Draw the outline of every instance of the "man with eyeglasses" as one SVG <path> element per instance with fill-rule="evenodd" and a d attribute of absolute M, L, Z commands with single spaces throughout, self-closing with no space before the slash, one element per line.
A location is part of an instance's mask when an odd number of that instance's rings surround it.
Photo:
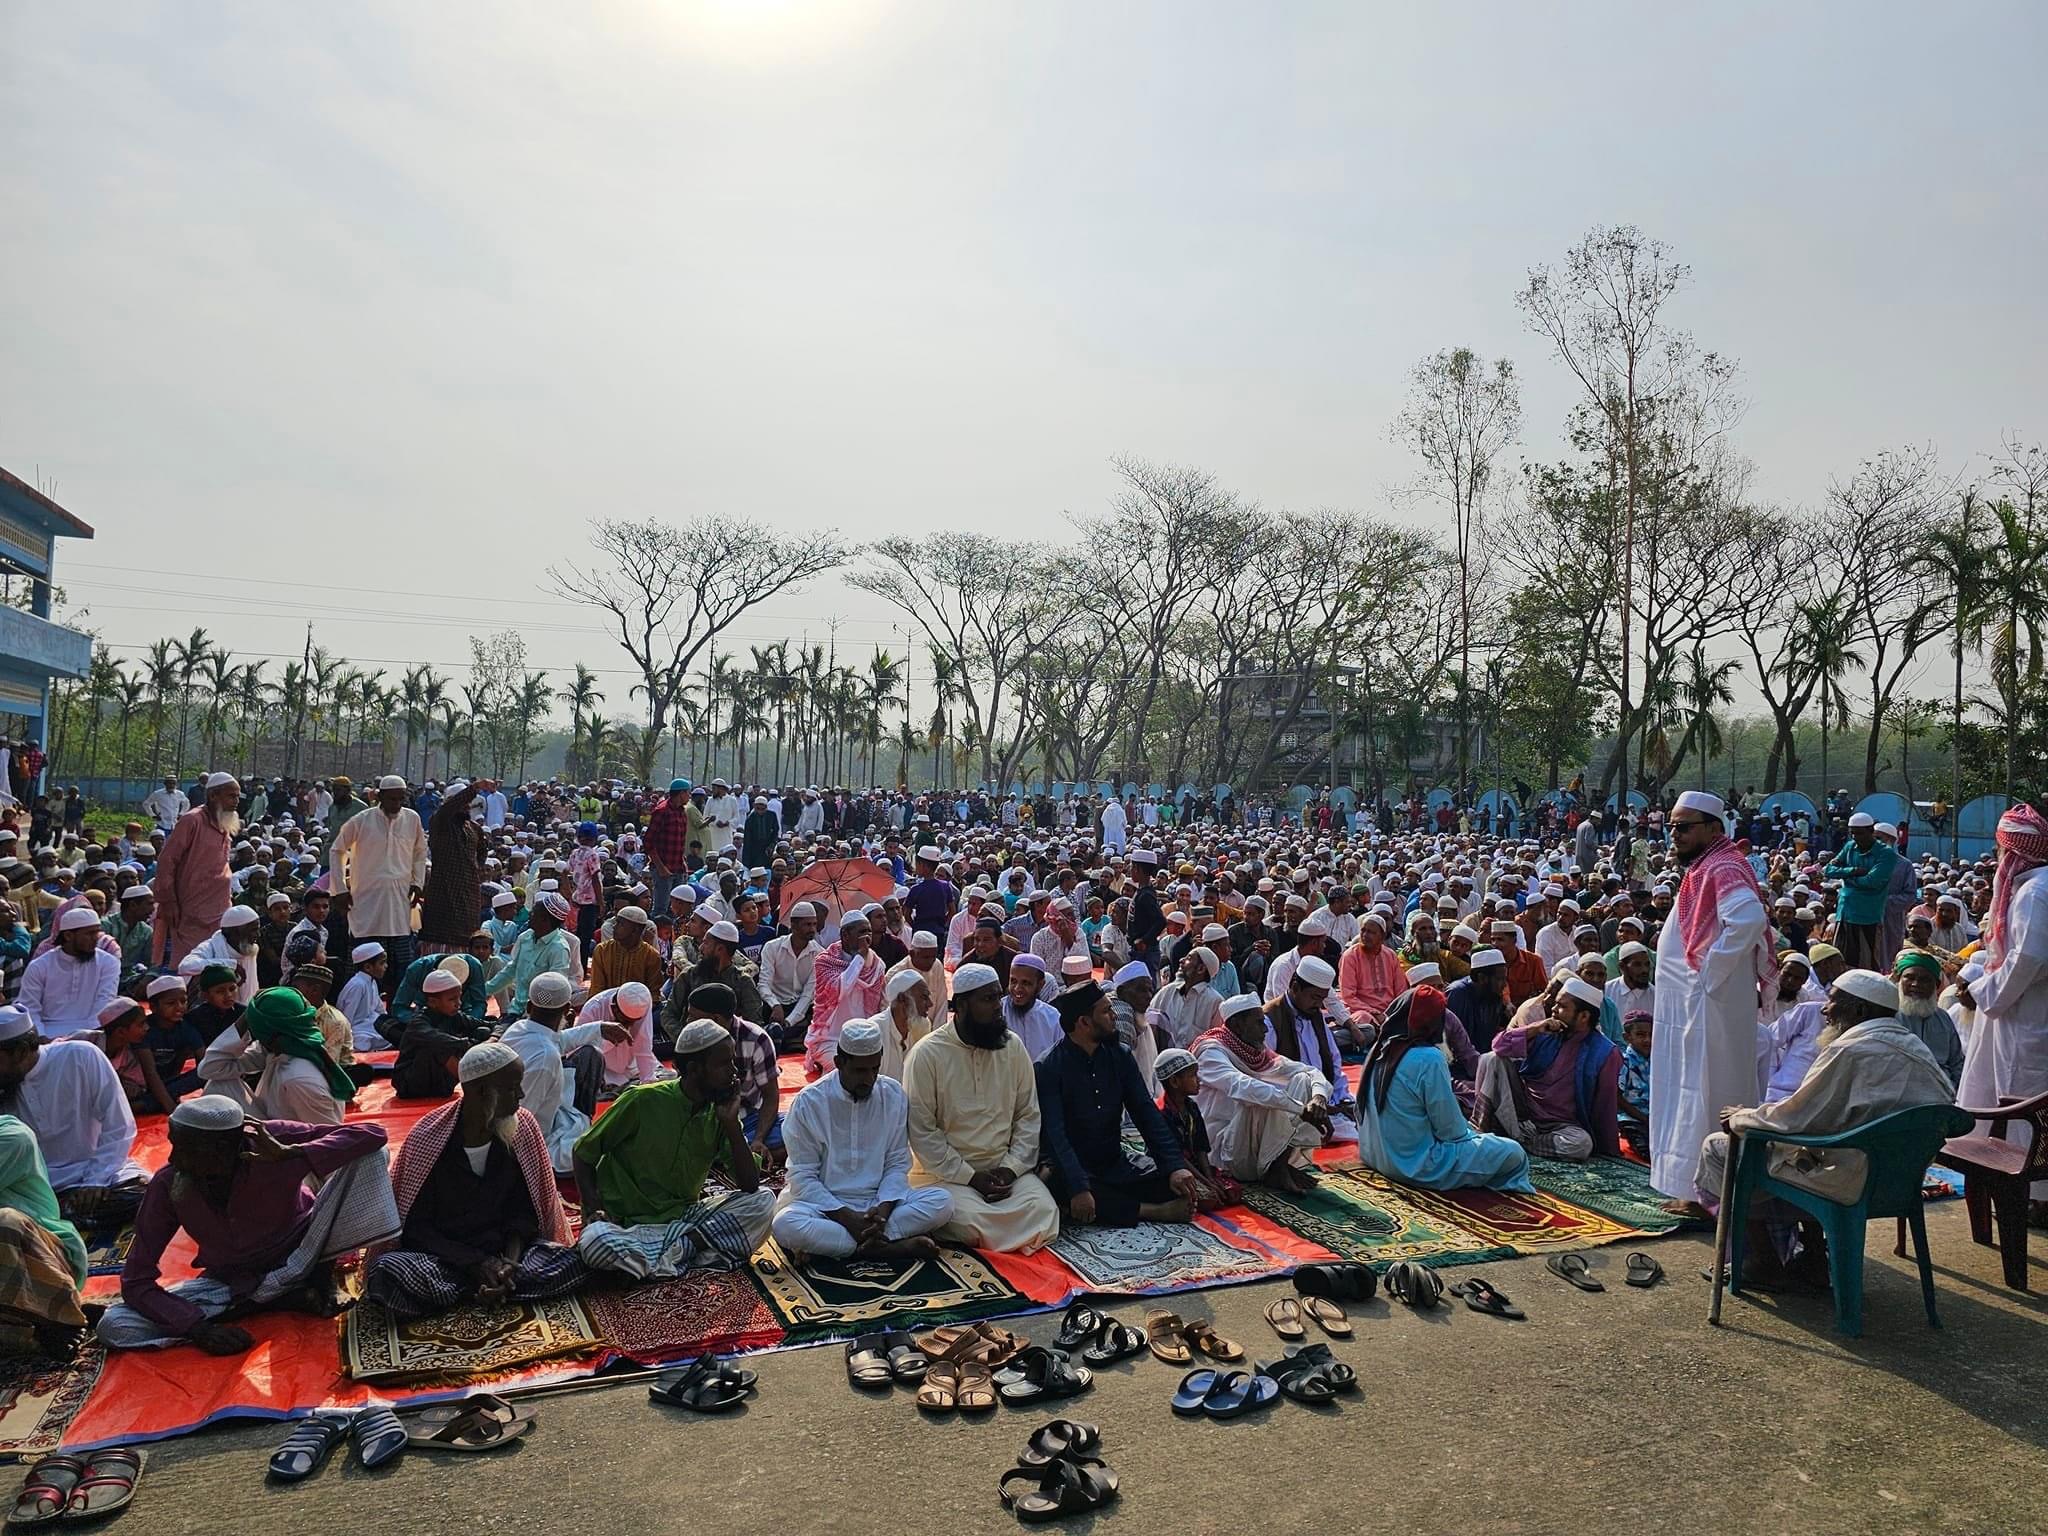
<path fill-rule="evenodd" d="M 1704 1217 L 1694 1197 L 1701 1145 L 1725 1107 L 1750 1104 L 1757 1096 L 1757 1030 L 1760 1001 L 1778 974 L 1769 937 L 1768 905 L 1752 868 L 1727 835 L 1723 802 L 1712 794 L 1692 790 L 1678 797 L 1669 825 L 1672 849 L 1683 872 L 1671 920 L 1663 925 L 1657 944 L 1657 1012 L 1650 1077 L 1656 1086 L 1656 1111 L 1650 1127 L 1652 1186 L 1667 1197 L 1666 1211 Z"/>

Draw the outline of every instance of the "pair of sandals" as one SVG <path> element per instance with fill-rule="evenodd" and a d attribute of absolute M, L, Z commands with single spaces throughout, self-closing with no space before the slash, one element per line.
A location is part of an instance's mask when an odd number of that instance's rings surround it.
<path fill-rule="evenodd" d="M 1334 1357 L 1327 1344 L 1319 1343 L 1289 1349 L 1280 1361 L 1258 1363 L 1257 1372 L 1276 1381 L 1282 1394 L 1305 1405 L 1316 1406 L 1332 1401 L 1338 1394 L 1359 1391 L 1355 1370 Z"/>
<path fill-rule="evenodd" d="M 269 1458 L 268 1471 L 272 1480 L 289 1483 L 305 1481 L 317 1474 L 344 1440 L 353 1440 L 358 1465 L 371 1470 L 388 1464 L 409 1449 L 471 1453 L 503 1449 L 524 1436 L 536 1422 L 507 1401 L 490 1393 L 478 1393 L 453 1403 L 434 1404 L 402 1417 L 383 1405 L 352 1411 L 319 1410 L 299 1421 Z"/>
<path fill-rule="evenodd" d="M 1344 1311 L 1332 1301 L 1319 1296 L 1309 1296 L 1300 1300 L 1293 1297 L 1282 1297 L 1269 1304 L 1264 1317 L 1284 1341 L 1299 1342 L 1307 1338 L 1304 1318 L 1311 1321 L 1327 1335 L 1334 1337 L 1352 1337 L 1354 1330 Z"/>
<path fill-rule="evenodd" d="M 1203 1416 L 1220 1420 L 1233 1419 L 1274 1402 L 1281 1393 L 1280 1383 L 1266 1373 L 1239 1370 L 1224 1372 L 1205 1368 L 1189 1371 L 1184 1375 L 1171 1401 L 1173 1413 L 1184 1417 Z"/>
<path fill-rule="evenodd" d="M 1034 1345 L 1023 1350 L 1007 1365 L 995 1371 L 992 1378 L 1002 1399 L 1017 1403 L 1077 1396 L 1093 1387 L 1093 1373 L 1085 1366 L 1075 1366 L 1066 1352 Z"/>
<path fill-rule="evenodd" d="M 1591 1274 L 1588 1262 L 1583 1255 L 1575 1252 L 1552 1256 L 1546 1262 L 1546 1268 L 1579 1290 L 1591 1293 L 1605 1292 L 1606 1286 Z M 1633 1288 L 1651 1289 L 1666 1277 L 1660 1262 L 1646 1252 L 1636 1251 L 1627 1255 L 1625 1283 Z"/>
<path fill-rule="evenodd" d="M 1119 1495 L 1120 1477 L 1100 1456 L 1101 1436 L 1097 1425 L 1056 1418 L 1033 1433 L 1013 1468 L 999 1481 L 1000 1501 L 1024 1523 L 1043 1523 L 1101 1509 Z"/>
<path fill-rule="evenodd" d="M 897 1383 L 915 1387 L 924 1381 L 930 1365 L 928 1357 L 918 1349 L 907 1332 L 885 1331 L 858 1336 L 846 1346 L 846 1365 L 849 1381 L 858 1389 L 873 1392 L 887 1392 Z"/>
<path fill-rule="evenodd" d="M 1105 1366 L 1144 1352 L 1148 1346 L 1146 1336 L 1109 1314 L 1098 1312 L 1077 1300 L 1068 1307 L 1055 1342 L 1056 1346 L 1071 1354 L 1078 1351 L 1088 1366 Z"/>
<path fill-rule="evenodd" d="M 752 1371 L 734 1366 L 729 1360 L 707 1353 L 683 1368 L 662 1373 L 649 1388 L 650 1400 L 701 1413 L 724 1413 L 738 1407 L 755 1388 L 758 1376 Z"/>
<path fill-rule="evenodd" d="M 1004 1363 L 1025 1347 L 1027 1341 L 1015 1333 L 991 1323 L 974 1323 L 942 1327 L 914 1340 L 915 1347 L 934 1362 L 945 1361 L 957 1364 L 976 1364 L 992 1368 Z"/>
<path fill-rule="evenodd" d="M 1148 1315 L 1145 1328 L 1146 1343 L 1153 1355 L 1166 1364 L 1191 1365 L 1196 1353 L 1224 1362 L 1243 1359 L 1245 1352 L 1240 1345 L 1217 1334 L 1210 1323 L 1201 1319 L 1190 1321 L 1170 1312 L 1157 1312 Z"/>
<path fill-rule="evenodd" d="M 1433 1270 L 1413 1261 L 1400 1261 L 1391 1265 L 1386 1272 L 1385 1283 L 1388 1293 L 1413 1309 L 1420 1311 L 1431 1310 L 1439 1304 L 1444 1294 L 1444 1283 Z"/>
<path fill-rule="evenodd" d="M 59 1522 L 76 1523 L 102 1519 L 130 1505 L 148 1455 L 144 1451 L 118 1447 L 79 1455 L 55 1454 L 41 1458 L 31 1468 L 6 1522 L 11 1528 Z"/>
<path fill-rule="evenodd" d="M 1354 1262 L 1304 1264 L 1295 1270 L 1292 1278 L 1295 1290 L 1304 1297 L 1316 1296 L 1339 1302 L 1365 1303 L 1373 1300 L 1379 1288 L 1379 1276 L 1370 1265 Z"/>

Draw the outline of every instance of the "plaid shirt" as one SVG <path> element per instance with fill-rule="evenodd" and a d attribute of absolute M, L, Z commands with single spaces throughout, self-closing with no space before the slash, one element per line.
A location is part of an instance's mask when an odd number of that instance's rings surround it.
<path fill-rule="evenodd" d="M 764 1104 L 779 1104 L 779 1070 L 775 1045 L 771 1036 L 762 1028 L 736 1015 L 733 1021 L 736 1064 L 741 1104 L 746 1111 L 759 1111 Z"/>
<path fill-rule="evenodd" d="M 648 823 L 646 835 L 646 847 L 673 874 L 681 874 L 686 868 L 688 860 L 689 820 L 682 806 L 687 803 L 678 796 L 678 801 L 664 801 L 653 813 Z"/>

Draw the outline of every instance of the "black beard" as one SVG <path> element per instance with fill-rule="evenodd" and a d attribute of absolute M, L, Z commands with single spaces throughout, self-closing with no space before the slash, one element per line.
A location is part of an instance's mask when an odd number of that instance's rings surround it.
<path fill-rule="evenodd" d="M 965 1044 L 974 1049 L 988 1051 L 1001 1050 L 1009 1033 L 1007 1023 L 999 1017 L 988 1025 L 982 1026 L 962 1022 L 956 1032 Z"/>

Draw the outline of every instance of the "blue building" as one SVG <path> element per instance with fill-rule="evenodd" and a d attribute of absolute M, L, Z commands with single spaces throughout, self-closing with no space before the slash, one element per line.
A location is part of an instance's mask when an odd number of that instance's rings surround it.
<path fill-rule="evenodd" d="M 54 547 L 57 537 L 92 538 L 94 530 L 30 485 L 0 467 L 0 572 L 9 577 L 9 590 L 17 595 L 26 580 L 30 600 L 26 611 L 12 603 L 0 605 L 0 735 L 12 742 L 32 741 L 47 750 L 47 727 L 53 680 L 85 677 L 93 655 L 91 637 L 50 622 Z"/>

